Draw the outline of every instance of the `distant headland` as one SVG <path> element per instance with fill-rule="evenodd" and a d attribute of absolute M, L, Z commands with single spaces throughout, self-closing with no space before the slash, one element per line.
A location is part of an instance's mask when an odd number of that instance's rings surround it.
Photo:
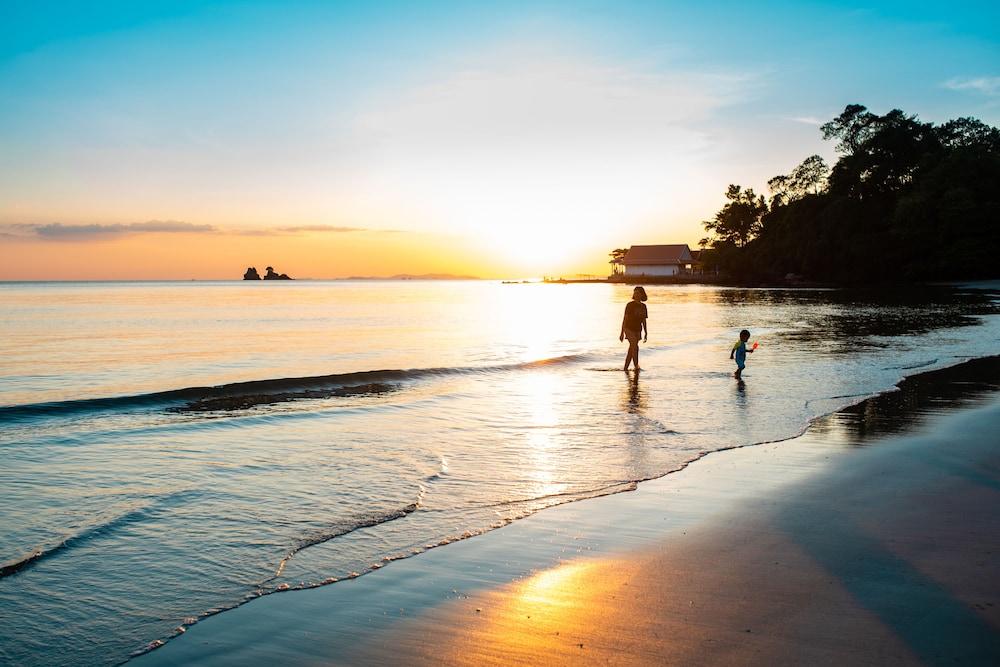
<path fill-rule="evenodd" d="M 280 274 L 276 273 L 272 267 L 268 266 L 264 277 L 262 278 L 255 267 L 248 267 L 243 276 L 243 280 L 294 280 L 291 277 L 284 273 Z"/>
<path fill-rule="evenodd" d="M 428 281 L 471 280 L 481 280 L 478 276 L 459 275 L 444 273 L 428 273 L 426 274 L 399 274 L 388 276 L 353 276 L 346 278 L 339 278 L 338 280 L 392 281 L 403 280 Z M 295 280 L 288 275 L 283 273 L 279 274 L 269 265 L 263 278 L 259 273 L 256 267 L 248 267 L 243 276 L 242 280 Z"/>
<path fill-rule="evenodd" d="M 412 274 L 398 274 L 391 276 L 351 276 L 345 280 L 480 280 L 478 276 L 458 275 L 443 273 L 429 273 L 416 275 Z"/>

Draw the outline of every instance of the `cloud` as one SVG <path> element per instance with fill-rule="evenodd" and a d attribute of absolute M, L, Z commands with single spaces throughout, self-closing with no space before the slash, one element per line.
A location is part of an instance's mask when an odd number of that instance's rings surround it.
<path fill-rule="evenodd" d="M 755 78 L 749 75 L 717 72 L 649 71 L 627 64 L 609 64 L 558 53 L 529 51 L 518 55 L 503 53 L 446 74 L 442 79 L 376 100 L 355 118 L 357 134 L 375 140 L 378 147 L 394 156 L 405 150 L 417 158 L 424 150 L 456 159 L 485 154 L 490 158 L 500 155 L 551 155 L 609 153 L 655 150 L 665 146 L 701 146 L 702 133 L 691 128 L 720 108 L 742 99 Z M 460 171 L 466 167 L 461 162 L 454 167 Z"/>
<path fill-rule="evenodd" d="M 251 228 L 227 229 L 223 233 L 247 236 L 271 236 L 292 235 L 306 233 L 331 233 L 335 234 L 348 233 L 399 233 L 403 230 L 391 229 L 381 229 L 364 227 L 346 226 L 323 224 L 310 224 L 306 225 L 300 225 L 264 228 Z"/>
<path fill-rule="evenodd" d="M 797 116 L 795 117 L 787 117 L 786 119 L 793 122 L 814 126 L 820 126 L 824 124 L 826 120 L 811 116 Z"/>
<path fill-rule="evenodd" d="M 311 225 L 303 225 L 277 228 L 277 231 L 294 233 L 301 232 L 324 232 L 339 233 L 358 232 L 373 231 L 366 228 L 346 226 L 341 226 L 321 224 L 315 224 Z"/>
<path fill-rule="evenodd" d="M 37 224 L 20 224 L 12 226 L 46 239 L 67 239 L 76 240 L 97 239 L 144 233 L 212 233 L 218 230 L 211 225 L 168 220 L 164 221 L 152 220 L 138 223 L 88 224 L 67 224 L 59 223 Z"/>
<path fill-rule="evenodd" d="M 1000 77 L 979 77 L 967 78 L 955 77 L 945 82 L 944 86 L 949 89 L 957 91 L 970 91 L 991 97 L 1000 95 Z"/>
<path fill-rule="evenodd" d="M 247 236 L 276 236 L 280 234 L 277 230 L 268 228 L 261 228 L 259 229 L 253 228 L 228 229 L 223 232 L 230 235 Z"/>
<path fill-rule="evenodd" d="M 258 228 L 244 227 L 221 228 L 208 224 L 198 224 L 169 220 L 163 221 L 152 220 L 138 223 L 99 223 L 77 224 L 53 223 L 18 223 L 6 225 L 4 229 L 0 229 L 0 237 L 19 239 L 36 239 L 78 241 L 88 241 L 115 238 L 128 235 L 152 233 L 185 233 L 248 236 L 284 236 L 305 233 L 397 233 L 401 230 L 318 224 Z"/>

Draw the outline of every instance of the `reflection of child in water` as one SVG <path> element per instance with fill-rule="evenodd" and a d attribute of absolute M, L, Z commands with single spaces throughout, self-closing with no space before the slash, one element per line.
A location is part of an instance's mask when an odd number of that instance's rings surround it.
<path fill-rule="evenodd" d="M 637 285 L 633 291 L 632 300 L 626 305 L 619 340 L 623 341 L 627 337 L 629 341 L 629 348 L 625 361 L 624 370 L 628 371 L 630 363 L 634 362 L 635 370 L 639 371 L 638 347 L 639 339 L 645 330 L 644 342 L 648 339 L 647 309 L 644 303 L 648 298 L 643 287 Z"/>
<path fill-rule="evenodd" d="M 739 341 L 732 347 L 730 358 L 735 360 L 737 367 L 734 376 L 737 380 L 741 380 L 741 373 L 746 364 L 746 355 L 753 352 L 752 348 L 747 349 L 747 342 L 750 336 L 750 332 L 744 328 L 739 335 Z"/>

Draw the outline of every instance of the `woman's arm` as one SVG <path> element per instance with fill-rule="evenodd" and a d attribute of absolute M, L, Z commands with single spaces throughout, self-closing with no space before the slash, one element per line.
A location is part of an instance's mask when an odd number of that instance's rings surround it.
<path fill-rule="evenodd" d="M 624 340 L 624 336 L 625 326 L 626 316 L 623 315 L 623 318 L 619 338 L 620 342 Z M 626 314 L 627 312 L 627 306 L 626 308 Z"/>
<path fill-rule="evenodd" d="M 642 329 L 643 329 L 645 333 L 644 334 L 643 342 L 647 342 L 648 340 L 648 321 L 647 319 L 643 319 L 642 324 Z"/>

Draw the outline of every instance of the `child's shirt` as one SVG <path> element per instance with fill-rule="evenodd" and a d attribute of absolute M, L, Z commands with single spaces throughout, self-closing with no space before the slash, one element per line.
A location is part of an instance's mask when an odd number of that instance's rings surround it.
<path fill-rule="evenodd" d="M 747 351 L 746 342 L 741 340 L 735 344 L 733 348 L 735 351 L 735 360 L 737 365 L 741 367 L 745 366 L 745 364 Z"/>

